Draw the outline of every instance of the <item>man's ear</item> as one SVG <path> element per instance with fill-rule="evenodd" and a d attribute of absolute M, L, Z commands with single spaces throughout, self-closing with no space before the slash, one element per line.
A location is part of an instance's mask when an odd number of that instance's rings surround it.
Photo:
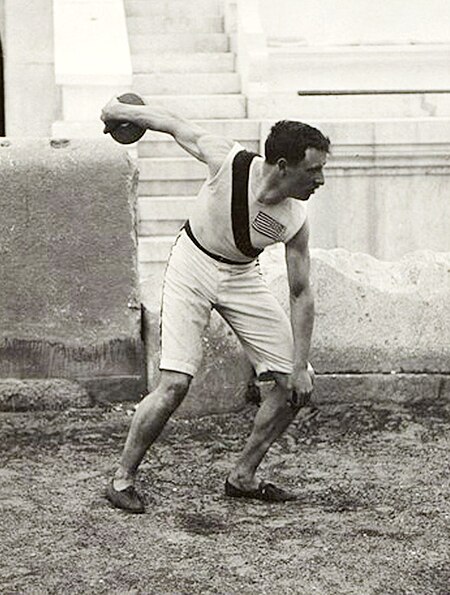
<path fill-rule="evenodd" d="M 287 160 L 284 158 L 279 158 L 277 161 L 277 166 L 280 173 L 280 174 L 285 175 L 287 172 Z"/>

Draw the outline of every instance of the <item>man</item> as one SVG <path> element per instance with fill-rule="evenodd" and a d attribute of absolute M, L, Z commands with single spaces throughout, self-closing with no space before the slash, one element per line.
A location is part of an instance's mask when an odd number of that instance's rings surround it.
<path fill-rule="evenodd" d="M 237 334 L 258 376 L 270 377 L 272 381 L 255 417 L 253 430 L 240 457 L 225 483 L 225 494 L 231 497 L 253 498 L 269 501 L 286 501 L 295 497 L 277 486 L 256 479 L 256 470 L 271 445 L 287 428 L 300 408 L 309 401 L 313 386 L 313 371 L 308 361 L 314 316 L 314 301 L 309 281 L 308 226 L 305 203 L 318 187 L 324 184 L 323 170 L 329 149 L 329 140 L 318 130 L 300 122 L 282 121 L 274 125 L 265 143 L 265 158 L 245 151 L 239 143 L 210 133 L 201 127 L 160 108 L 129 105 L 113 100 L 102 110 L 102 120 L 129 121 L 143 128 L 168 133 L 186 151 L 208 166 L 208 179 L 200 190 L 192 216 L 177 238 L 170 255 L 164 281 L 161 315 L 161 374 L 158 386 L 141 401 L 133 418 L 119 466 L 107 489 L 107 497 L 114 506 L 132 512 L 144 512 L 144 502 L 133 486 L 137 469 L 147 450 L 157 437 L 172 414 L 181 403 L 200 364 L 202 355 L 202 337 L 213 307 L 219 312 Z M 290 320 L 267 287 L 260 273 L 257 256 L 267 246 L 280 241 L 285 243 L 290 297 Z"/>

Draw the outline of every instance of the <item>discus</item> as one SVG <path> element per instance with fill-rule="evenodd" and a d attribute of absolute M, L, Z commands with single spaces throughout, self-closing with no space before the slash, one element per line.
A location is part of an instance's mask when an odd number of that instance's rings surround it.
<path fill-rule="evenodd" d="M 113 139 L 121 144 L 131 144 L 138 141 L 145 133 L 145 129 L 133 123 L 125 121 L 108 120 L 105 121 L 104 134 L 110 134 Z M 138 95 L 134 93 L 126 93 L 119 96 L 118 99 L 121 103 L 136 105 L 145 105 L 144 100 Z"/>

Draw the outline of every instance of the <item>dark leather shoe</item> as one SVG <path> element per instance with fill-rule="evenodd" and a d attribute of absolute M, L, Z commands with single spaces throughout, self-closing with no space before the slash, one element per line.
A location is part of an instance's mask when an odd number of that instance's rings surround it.
<path fill-rule="evenodd" d="M 284 502 L 297 500 L 297 495 L 290 493 L 279 487 L 271 483 L 263 481 L 260 482 L 257 488 L 250 490 L 244 490 L 233 485 L 227 479 L 225 485 L 225 494 L 230 497 L 260 500 L 267 502 Z"/>
<path fill-rule="evenodd" d="M 145 512 L 144 502 L 135 489 L 134 486 L 130 486 L 123 490 L 116 490 L 113 485 L 113 480 L 111 480 L 106 489 L 106 497 L 113 506 L 131 513 L 140 514 Z"/>

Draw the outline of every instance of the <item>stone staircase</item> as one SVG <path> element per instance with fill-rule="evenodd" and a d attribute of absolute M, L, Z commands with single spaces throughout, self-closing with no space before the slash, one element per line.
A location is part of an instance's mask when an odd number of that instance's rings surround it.
<path fill-rule="evenodd" d="M 235 70 L 235 56 L 229 49 L 229 39 L 224 29 L 222 0 L 192 0 L 188 3 L 178 0 L 168 0 L 158 3 L 145 0 L 125 0 L 125 5 L 133 67 L 133 90 L 143 96 L 148 104 L 159 104 L 200 124 L 212 132 L 234 138 L 253 150 L 259 150 L 259 122 L 246 120 L 246 97 L 241 93 L 240 79 Z M 206 166 L 188 155 L 169 136 L 148 131 L 137 147 L 140 176 L 138 191 L 139 247 L 140 277 L 160 280 L 173 239 L 188 216 L 196 194 L 207 175 Z"/>

